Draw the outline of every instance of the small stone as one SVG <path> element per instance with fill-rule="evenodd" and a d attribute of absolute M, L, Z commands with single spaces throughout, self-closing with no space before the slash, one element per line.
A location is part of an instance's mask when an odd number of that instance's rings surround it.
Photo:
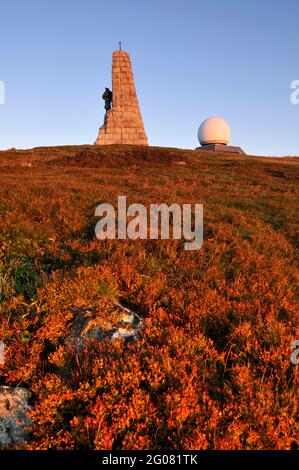
<path fill-rule="evenodd" d="M 28 403 L 28 400 L 31 394 L 27 389 L 16 387 L 16 388 L 5 386 L 0 386 L 0 447 L 5 448 L 15 444 L 19 444 L 23 442 L 28 438 L 32 424 L 29 414 L 31 408 Z"/>
<path fill-rule="evenodd" d="M 122 317 L 122 321 L 126 323 L 134 323 L 135 316 L 133 315 L 135 314 L 128 313 L 124 313 Z"/>

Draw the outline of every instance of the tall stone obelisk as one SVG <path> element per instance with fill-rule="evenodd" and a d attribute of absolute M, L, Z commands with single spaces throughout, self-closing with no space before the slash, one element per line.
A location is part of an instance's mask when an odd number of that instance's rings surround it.
<path fill-rule="evenodd" d="M 112 56 L 112 91 L 113 95 L 112 108 L 107 112 L 106 121 L 100 128 L 98 136 L 95 145 L 121 144 L 149 145 L 145 131 L 134 84 L 132 68 L 129 54 L 121 50 L 116 50 Z"/>

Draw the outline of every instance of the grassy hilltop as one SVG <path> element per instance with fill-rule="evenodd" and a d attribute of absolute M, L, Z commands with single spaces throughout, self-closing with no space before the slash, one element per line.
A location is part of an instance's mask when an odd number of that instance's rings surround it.
<path fill-rule="evenodd" d="M 25 447 L 35 449 L 298 449 L 298 369 L 290 361 L 290 344 L 299 337 L 297 283 L 299 168 L 298 159 L 264 158 L 215 154 L 164 148 L 70 146 L 0 152 L 0 338 L 6 343 L 6 361 L 0 372 L 0 384 L 27 387 L 32 393 L 33 437 Z M 204 203 L 204 245 L 199 251 L 185 251 L 181 240 L 98 241 L 94 236 L 96 206 L 103 201 L 116 206 L 118 195 L 127 195 L 127 203 Z M 139 338 L 129 342 L 124 339 L 89 340 L 78 352 L 68 344 L 71 326 L 78 312 L 89 312 L 103 323 L 112 322 L 116 302 L 138 313 L 145 323 Z"/>

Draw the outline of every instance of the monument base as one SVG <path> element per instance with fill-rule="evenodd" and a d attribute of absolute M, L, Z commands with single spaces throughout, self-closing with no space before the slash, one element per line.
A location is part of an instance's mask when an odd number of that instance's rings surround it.
<path fill-rule="evenodd" d="M 221 152 L 225 153 L 240 154 L 246 155 L 246 153 L 239 147 L 231 146 L 220 144 L 209 144 L 198 147 L 197 146 L 196 150 L 207 151 Z"/>

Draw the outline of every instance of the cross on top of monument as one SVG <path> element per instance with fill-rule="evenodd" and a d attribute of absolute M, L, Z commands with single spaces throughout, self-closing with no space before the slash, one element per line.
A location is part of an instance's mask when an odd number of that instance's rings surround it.
<path fill-rule="evenodd" d="M 123 42 L 119 41 L 119 49 L 121 52 L 122 48 L 122 43 Z"/>

